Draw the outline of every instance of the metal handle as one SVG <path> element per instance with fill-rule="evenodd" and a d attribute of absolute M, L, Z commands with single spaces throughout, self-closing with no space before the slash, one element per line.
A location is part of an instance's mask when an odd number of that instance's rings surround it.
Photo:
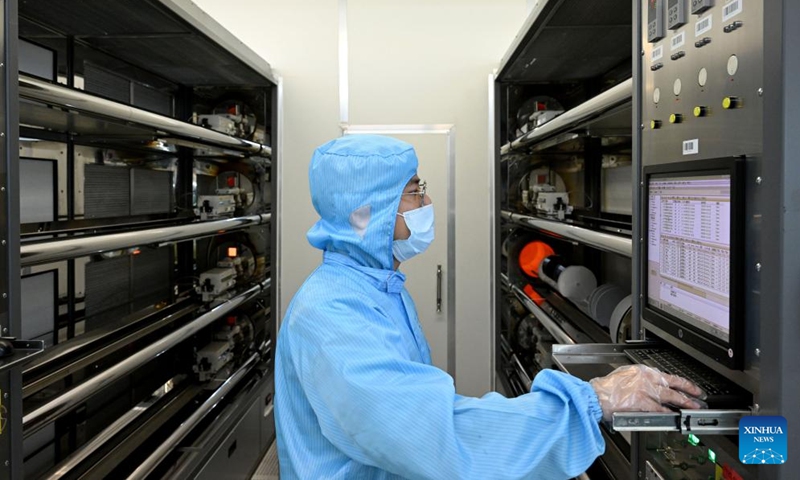
<path fill-rule="evenodd" d="M 437 269 L 437 310 L 436 308 L 437 313 L 442 313 L 442 266 L 438 264 Z"/>

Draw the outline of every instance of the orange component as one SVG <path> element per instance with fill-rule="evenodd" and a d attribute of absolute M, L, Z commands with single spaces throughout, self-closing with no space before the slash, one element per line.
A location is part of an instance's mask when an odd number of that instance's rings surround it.
<path fill-rule="evenodd" d="M 523 289 L 523 291 L 528 297 L 532 299 L 536 305 L 540 305 L 546 300 L 536 292 L 531 285 L 527 284 Z"/>
<path fill-rule="evenodd" d="M 237 257 L 238 253 L 238 251 L 236 247 L 229 247 L 228 250 L 228 257 L 233 258 Z"/>
<path fill-rule="evenodd" d="M 541 241 L 534 241 L 527 244 L 521 251 L 519 257 L 519 265 L 523 272 L 529 276 L 534 278 L 538 278 L 538 270 L 540 265 L 544 259 L 555 254 L 554 250 L 547 244 Z"/>
<path fill-rule="evenodd" d="M 236 177 L 232 176 L 228 176 L 226 179 L 227 186 L 230 188 L 234 188 L 236 185 Z"/>

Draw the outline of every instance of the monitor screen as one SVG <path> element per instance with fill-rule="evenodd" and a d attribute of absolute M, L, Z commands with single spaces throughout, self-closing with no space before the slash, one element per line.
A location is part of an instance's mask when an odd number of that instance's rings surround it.
<path fill-rule="evenodd" d="M 641 271 L 644 302 L 642 313 L 645 329 L 670 343 L 688 345 L 709 358 L 730 368 L 740 369 L 744 364 L 744 338 L 745 318 L 743 265 L 744 261 L 745 188 L 744 183 L 745 160 L 742 156 L 716 159 L 698 160 L 646 166 L 643 170 L 643 206 L 640 217 L 643 235 Z"/>
<path fill-rule="evenodd" d="M 678 175 L 654 175 L 648 182 L 647 304 L 666 313 L 725 343 L 729 343 L 731 330 L 730 299 L 731 271 L 731 174 L 684 176 Z"/>

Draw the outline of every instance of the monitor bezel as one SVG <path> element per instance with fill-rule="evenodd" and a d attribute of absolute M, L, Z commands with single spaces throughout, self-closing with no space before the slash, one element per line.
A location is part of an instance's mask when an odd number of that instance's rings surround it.
<path fill-rule="evenodd" d="M 744 361 L 744 293 L 743 286 L 745 205 L 744 200 L 744 157 L 730 157 L 647 166 L 643 168 L 642 209 L 640 213 L 642 229 L 642 259 L 641 263 L 642 293 L 642 316 L 644 320 L 659 328 L 678 341 L 686 344 L 698 350 L 714 361 L 732 369 L 742 369 Z M 731 261 L 730 284 L 730 306 L 729 310 L 730 330 L 728 343 L 697 328 L 683 320 L 650 304 L 648 295 L 649 231 L 649 187 L 652 179 L 675 177 L 696 177 L 710 175 L 730 175 L 731 181 Z"/>

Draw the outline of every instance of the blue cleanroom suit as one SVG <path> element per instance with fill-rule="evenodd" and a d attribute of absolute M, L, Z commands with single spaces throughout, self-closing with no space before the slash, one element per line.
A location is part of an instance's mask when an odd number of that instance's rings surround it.
<path fill-rule="evenodd" d="M 418 160 L 410 144 L 383 137 L 349 136 L 330 142 L 316 150 L 309 169 L 312 202 L 321 218 L 308 233 L 308 241 L 323 252 L 323 263 L 310 275 L 291 302 L 281 327 L 276 354 L 276 423 L 281 479 L 477 479 L 510 478 L 564 479 L 579 475 L 605 450 L 598 423 L 603 412 L 590 384 L 559 372 L 545 371 L 536 376 L 531 393 L 510 400 L 494 392 L 477 399 L 456 394 L 451 376 L 431 364 L 429 348 L 418 320 L 414 304 L 404 286 L 405 275 L 393 269 L 392 247 L 394 224 L 402 190 L 417 170 Z"/>

